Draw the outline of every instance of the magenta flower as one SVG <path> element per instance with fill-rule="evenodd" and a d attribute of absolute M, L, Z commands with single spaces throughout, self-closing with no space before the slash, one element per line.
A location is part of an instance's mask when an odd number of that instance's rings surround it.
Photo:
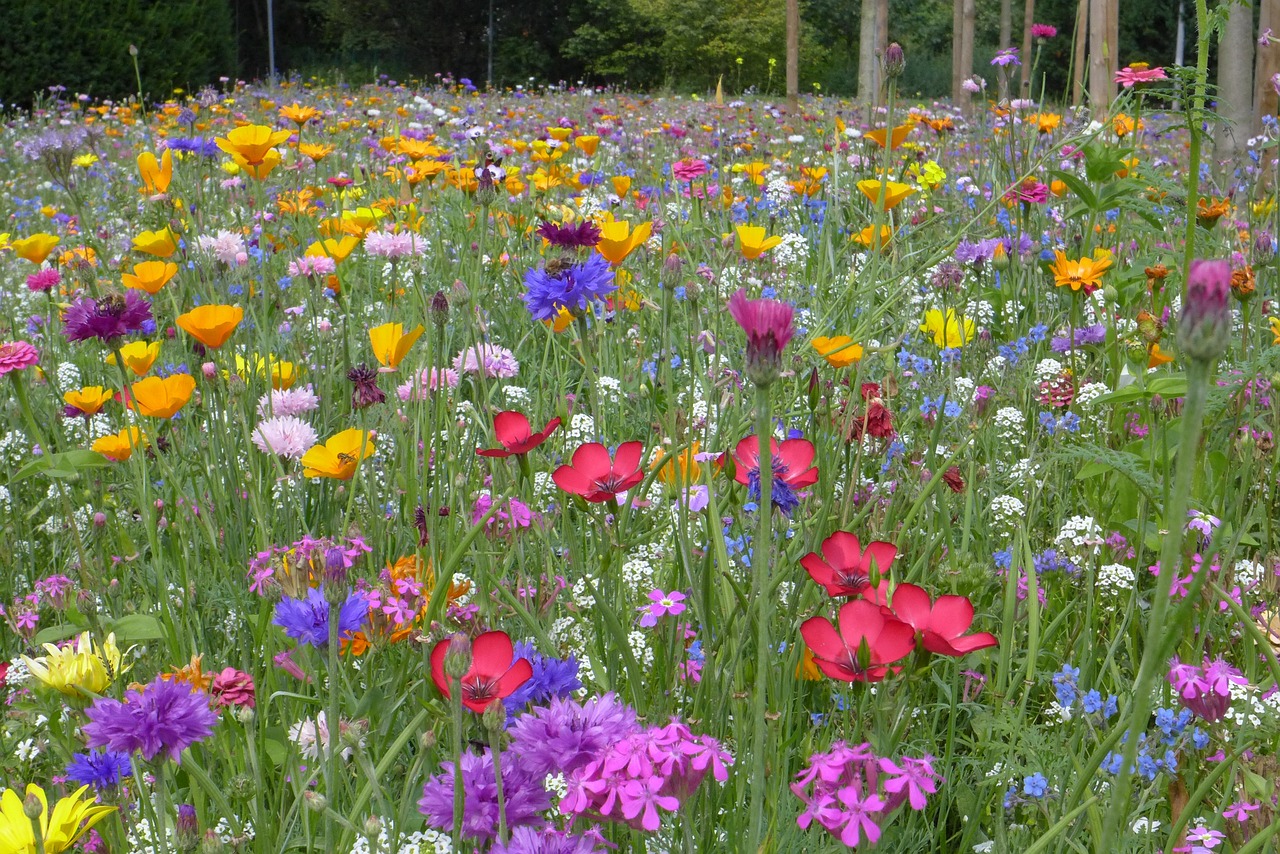
<path fill-rule="evenodd" d="M 748 300 L 745 290 L 740 289 L 729 298 L 727 307 L 734 320 L 742 327 L 747 337 L 746 360 L 746 372 L 755 385 L 766 386 L 777 378 L 781 362 L 781 354 L 794 333 L 792 307 L 779 301 L 768 299 Z"/>
<path fill-rule="evenodd" d="M 1248 821 L 1251 813 L 1259 809 L 1261 805 L 1243 801 L 1231 804 L 1223 814 L 1224 818 L 1243 823 Z"/>
<path fill-rule="evenodd" d="M 640 606 L 637 610 L 643 613 L 639 621 L 640 626 L 648 628 L 654 627 L 660 618 L 667 615 L 675 616 L 685 611 L 686 607 L 683 603 L 686 595 L 676 590 L 666 593 L 659 589 L 654 589 L 648 595 L 651 604 Z"/>
<path fill-rule="evenodd" d="M 27 287 L 34 292 L 48 292 L 61 283 L 60 273 L 54 268 L 44 268 L 28 276 L 26 280 Z"/>
<path fill-rule="evenodd" d="M 140 690 L 128 690 L 123 702 L 108 698 L 100 698 L 85 711 L 90 723 L 82 727 L 89 747 L 104 747 L 114 752 L 131 753 L 137 749 L 148 762 L 162 752 L 179 763 L 181 752 L 191 745 L 207 738 L 218 718 L 209 708 L 209 698 L 203 691 L 193 690 L 189 684 L 157 678 Z"/>
<path fill-rule="evenodd" d="M 672 164 L 672 174 L 678 181 L 688 183 L 707 173 L 709 165 L 703 160 L 690 158 L 686 158 Z"/>
<path fill-rule="evenodd" d="M 1179 701 L 1187 708 L 1207 722 L 1213 722 L 1221 718 L 1230 706 L 1230 686 L 1234 684 L 1247 685 L 1247 680 L 1239 670 L 1221 658 L 1210 661 L 1206 656 L 1202 666 L 1182 663 L 1175 657 L 1171 663 L 1167 678 L 1171 686 L 1177 691 Z"/>
<path fill-rule="evenodd" d="M 1178 324 L 1177 340 L 1180 348 L 1190 358 L 1199 361 L 1216 361 L 1229 344 L 1231 314 L 1229 304 L 1231 292 L 1231 265 L 1225 260 L 1193 260 L 1188 274 L 1185 300 Z"/>
<path fill-rule="evenodd" d="M 859 845 L 864 836 L 869 843 L 873 845 L 878 841 L 882 830 L 871 815 L 881 810 L 886 806 L 878 795 L 872 794 L 863 799 L 856 786 L 850 785 L 839 790 L 837 796 L 844 809 L 844 827 L 840 835 L 841 842 L 852 848 Z"/>
<path fill-rule="evenodd" d="M 1149 68 L 1145 63 L 1137 63 L 1116 71 L 1114 81 L 1126 88 L 1130 88 L 1137 84 L 1167 79 L 1167 75 L 1162 67 Z"/>
<path fill-rule="evenodd" d="M 936 794 L 939 779 L 932 766 L 932 757 L 927 755 L 919 759 L 904 756 L 900 764 L 886 758 L 878 759 L 879 769 L 888 776 L 883 783 L 884 790 L 894 796 L 886 804 L 886 812 L 890 812 L 904 801 L 908 801 L 912 809 L 918 811 L 923 810 L 927 802 L 926 794 Z"/>
<path fill-rule="evenodd" d="M 1047 39 L 1056 37 L 1058 32 L 1056 27 L 1052 25 L 1036 23 L 1032 25 L 1031 32 L 1033 37 L 1039 39 Z"/>
<path fill-rule="evenodd" d="M 64 336 L 72 342 L 96 338 L 105 343 L 109 343 L 126 334 L 142 330 L 145 324 L 152 322 L 151 304 L 132 290 L 128 290 L 124 295 L 110 295 L 96 300 L 85 297 L 76 300 L 64 313 Z"/>
<path fill-rule="evenodd" d="M 20 371 L 37 364 L 39 360 L 39 354 L 36 348 L 26 341 L 17 341 L 0 344 L 0 377 L 15 371 Z"/>
<path fill-rule="evenodd" d="M 1015 66 L 1020 66 L 1019 51 L 1018 47 L 1008 47 L 998 52 L 992 60 L 991 65 L 1000 67 Z"/>

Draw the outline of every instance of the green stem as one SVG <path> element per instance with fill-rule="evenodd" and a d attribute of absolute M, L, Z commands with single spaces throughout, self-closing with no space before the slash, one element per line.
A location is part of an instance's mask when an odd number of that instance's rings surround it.
<path fill-rule="evenodd" d="M 507 841 L 507 831 L 503 783 L 500 760 L 501 752 L 501 727 L 489 729 L 490 746 L 495 776 L 496 796 L 498 811 L 498 842 L 505 845 Z"/>
<path fill-rule="evenodd" d="M 337 786 L 340 731 L 340 698 L 338 682 L 339 670 L 339 622 L 336 610 L 341 604 L 335 600 L 335 591 L 326 588 L 325 593 L 330 602 L 328 654 L 328 700 L 326 718 L 328 737 L 325 771 L 325 788 L 330 804 L 337 808 Z M 333 850 L 334 823 L 331 814 L 324 815 L 326 850 Z"/>
<path fill-rule="evenodd" d="M 450 698 L 452 710 L 454 737 L 454 793 L 452 839 L 452 850 L 461 852 L 461 829 L 464 811 L 464 789 L 461 765 L 463 742 L 463 725 L 462 684 L 460 679 L 454 678 L 451 685 Z"/>
<path fill-rule="evenodd" d="M 1182 545 L 1188 499 L 1194 477 L 1211 369 L 1209 362 L 1193 359 L 1188 364 L 1188 389 L 1183 410 L 1183 433 L 1177 452 L 1173 489 L 1162 517 L 1167 530 L 1160 555 L 1160 569 L 1148 618 L 1142 657 L 1134 686 L 1133 698 L 1121 730 L 1129 733 L 1119 773 L 1112 785 L 1112 797 L 1097 850 L 1111 850 L 1119 845 L 1115 835 L 1127 812 L 1132 781 L 1130 769 L 1136 759 L 1139 733 L 1145 731 L 1151 711 L 1153 694 L 1167 655 L 1184 630 L 1183 624 L 1168 620 L 1172 584 L 1182 565 Z"/>
<path fill-rule="evenodd" d="M 772 537 L 772 495 L 771 414 L 768 387 L 763 385 L 756 388 L 756 429 L 758 441 L 759 503 L 757 511 L 758 529 L 751 560 L 752 578 L 751 600 L 757 607 L 756 624 L 757 636 L 755 682 L 753 697 L 753 738 L 750 813 L 750 851 L 758 851 L 764 838 L 767 734 L 766 725 L 767 698 L 766 692 L 771 668 L 767 665 L 769 648 L 769 631 L 772 614 L 772 598 L 763 594 L 770 572 Z"/>
<path fill-rule="evenodd" d="M 1202 136 L 1200 124 L 1205 104 L 1205 93 L 1207 82 L 1207 69 L 1211 36 L 1211 31 L 1206 0 L 1196 0 L 1197 40 L 1197 59 L 1192 100 L 1187 119 L 1189 138 L 1189 156 L 1186 177 L 1186 201 L 1187 207 L 1184 235 L 1184 277 L 1189 270 L 1194 254 L 1197 223 L 1196 218 L 1199 195 L 1199 178 Z"/>

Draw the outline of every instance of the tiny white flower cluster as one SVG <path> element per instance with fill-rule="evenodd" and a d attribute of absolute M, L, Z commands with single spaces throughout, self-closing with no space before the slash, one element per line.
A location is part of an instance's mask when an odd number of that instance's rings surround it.
<path fill-rule="evenodd" d="M 567 428 L 564 432 L 564 441 L 571 446 L 575 446 L 584 442 L 596 441 L 596 428 L 594 420 L 589 414 L 582 412 L 573 414 Z"/>
<path fill-rule="evenodd" d="M 77 366 L 72 363 L 66 362 L 61 362 L 56 369 L 56 375 L 59 388 L 66 389 L 76 388 L 80 386 L 81 382 L 81 375 Z"/>
<path fill-rule="evenodd" d="M 1025 504 L 1017 498 L 1009 495 L 999 495 L 992 499 L 991 506 L 991 517 L 994 524 L 997 528 L 1005 532 L 1013 532 L 1026 515 Z"/>
<path fill-rule="evenodd" d="M 508 406 L 519 406 L 528 404 L 532 398 L 527 388 L 516 386 L 504 386 L 502 391 L 505 401 Z"/>
<path fill-rule="evenodd" d="M 952 380 L 954 394 L 949 398 L 965 405 L 972 404 L 975 385 L 974 381 L 967 377 L 957 377 Z"/>
<path fill-rule="evenodd" d="M 1259 699 L 1257 689 L 1250 685 L 1231 682 L 1229 686 L 1232 704 L 1224 714 L 1224 719 L 1235 725 L 1233 729 L 1241 729 L 1247 723 L 1255 729 L 1262 727 L 1264 719 L 1271 719 L 1274 723 L 1280 710 L 1280 698 L 1272 697 L 1265 701 Z M 1229 727 L 1224 730 L 1224 737 L 1229 737 L 1233 728 Z"/>
<path fill-rule="evenodd" d="M 1235 565 L 1233 574 L 1235 582 L 1244 590 L 1249 590 L 1258 585 L 1267 572 L 1266 567 L 1260 563 L 1248 560 L 1240 560 Z"/>
<path fill-rule="evenodd" d="M 621 386 L 621 382 L 616 378 L 609 376 L 603 375 L 598 378 L 597 383 L 601 399 L 605 400 L 611 403 L 619 403 L 622 397 Z"/>
<path fill-rule="evenodd" d="M 1080 556 L 1096 554 L 1103 541 L 1102 530 L 1091 516 L 1076 516 L 1065 520 L 1055 540 L 1055 544 L 1058 548 Z"/>
<path fill-rule="evenodd" d="M 20 430 L 12 430 L 0 437 L 0 461 L 6 468 L 14 469 L 30 460 L 31 444 L 26 435 Z"/>
<path fill-rule="evenodd" d="M 1021 444 L 1025 431 L 1025 421 L 1022 411 L 1015 407 L 1003 407 L 995 413 L 994 422 L 1001 444 L 1006 447 L 1013 443 Z"/>
<path fill-rule="evenodd" d="M 1024 489 L 1024 493 L 1033 488 L 1038 489 L 1043 487 L 1043 482 L 1040 478 L 1040 466 L 1028 456 L 1018 460 L 1010 466 L 1007 472 L 1007 476 L 1012 484 L 1021 485 Z"/>
<path fill-rule="evenodd" d="M 596 601 L 592 589 L 584 578 L 579 578 L 573 585 L 570 592 L 573 603 L 581 610 L 587 610 L 595 606 Z"/>
<path fill-rule="evenodd" d="M 781 266 L 792 269 L 804 266 L 807 262 L 809 254 L 809 243 L 801 234 L 788 233 L 783 236 L 781 241 L 772 251 L 772 258 Z"/>
<path fill-rule="evenodd" d="M 628 635 L 628 644 L 636 661 L 645 672 L 652 667 L 654 659 L 654 653 L 648 642 L 648 634 L 639 630 L 633 630 Z"/>
<path fill-rule="evenodd" d="M 978 327 L 990 327 L 994 320 L 995 311 L 991 303 L 985 300 L 970 300 L 965 306 L 962 313 L 964 317 L 973 320 Z"/>
<path fill-rule="evenodd" d="M 546 791 L 554 795 L 559 799 L 566 796 L 568 789 L 566 780 L 563 773 L 548 774 L 544 781 L 544 787 Z"/>
<path fill-rule="evenodd" d="M 372 848 L 368 838 L 363 836 L 357 837 L 349 854 L 416 854 L 451 854 L 453 849 L 448 835 L 431 828 L 409 834 L 398 833 L 393 846 L 384 821 Z"/>
<path fill-rule="evenodd" d="M 11 512 L 12 506 L 12 500 L 10 491 L 5 486 L 0 486 L 0 512 L 8 513 Z"/>
<path fill-rule="evenodd" d="M 1044 358 L 1036 366 L 1034 371 L 1035 381 L 1040 382 L 1056 379 L 1061 376 L 1063 369 L 1062 363 L 1057 360 L 1050 358 Z"/>
<path fill-rule="evenodd" d="M 1099 429 L 1104 428 L 1108 414 L 1107 409 L 1104 405 L 1093 405 L 1097 399 L 1111 390 L 1105 383 L 1091 382 L 1085 384 L 1078 390 L 1074 399 L 1080 410 L 1086 413 L 1085 419 L 1090 426 Z"/>
<path fill-rule="evenodd" d="M 1048 705 L 1045 709 L 1045 713 L 1047 718 L 1046 722 L 1048 726 L 1053 726 L 1060 723 L 1068 723 L 1072 718 L 1073 713 L 1071 708 L 1063 706 L 1055 700 Z"/>
<path fill-rule="evenodd" d="M 1098 571 L 1096 579 L 1096 584 L 1100 591 L 1113 595 L 1118 595 L 1121 591 L 1133 589 L 1136 577 L 1132 569 L 1122 564 L 1108 564 L 1101 567 Z"/>

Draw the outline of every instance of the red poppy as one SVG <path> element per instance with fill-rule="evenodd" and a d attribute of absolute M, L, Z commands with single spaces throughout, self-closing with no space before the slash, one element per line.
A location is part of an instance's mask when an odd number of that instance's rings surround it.
<path fill-rule="evenodd" d="M 772 476 L 772 503 L 788 517 L 800 502 L 795 492 L 817 482 L 819 477 L 819 470 L 810 466 L 816 453 L 813 444 L 805 439 L 788 439 L 779 444 L 775 439 L 770 438 Z M 748 487 L 748 495 L 754 501 L 759 501 L 759 445 L 757 436 L 753 435 L 740 440 L 733 453 L 735 464 L 735 480 Z"/>
<path fill-rule="evenodd" d="M 502 411 L 495 416 L 494 423 L 495 438 L 503 447 L 499 449 L 477 449 L 476 453 L 482 456 L 500 458 L 526 454 L 544 442 L 562 424 L 559 417 L 553 418 L 542 431 L 534 433 L 528 419 L 524 414 L 514 411 Z"/>
<path fill-rule="evenodd" d="M 525 658 L 514 660 L 514 649 L 510 637 L 503 631 L 491 631 L 479 635 L 471 644 L 472 659 L 470 668 L 461 680 L 463 706 L 480 714 L 493 702 L 509 696 L 532 676 L 532 664 Z M 444 669 L 444 660 L 452 639 L 447 638 L 435 644 L 431 654 L 432 679 L 446 698 L 450 698 L 450 680 Z"/>
<path fill-rule="evenodd" d="M 815 582 L 824 587 L 830 597 L 851 597 L 865 594 L 870 588 L 870 576 L 873 561 L 882 577 L 886 575 L 897 553 L 896 547 L 889 542 L 876 541 L 869 543 L 864 551 L 857 536 L 844 531 L 836 531 L 822 542 L 822 557 L 813 551 L 801 558 L 800 562 Z"/>
<path fill-rule="evenodd" d="M 870 601 L 859 599 L 842 605 L 838 613 L 838 630 L 824 617 L 814 617 L 804 622 L 800 630 L 805 642 L 813 653 L 815 663 L 824 674 L 833 679 L 849 682 L 858 681 L 880 682 L 888 673 L 891 664 L 908 655 L 914 647 L 914 634 L 912 628 Z"/>
<path fill-rule="evenodd" d="M 562 465 L 552 475 L 553 481 L 565 492 L 578 495 L 591 502 L 604 502 L 615 498 L 618 493 L 625 492 L 642 481 L 644 475 L 639 466 L 644 446 L 637 440 L 620 444 L 612 461 L 606 447 L 599 443 L 584 443 L 573 453 L 571 465 Z"/>
<path fill-rule="evenodd" d="M 915 584 L 899 584 L 892 594 L 892 609 L 897 618 L 912 628 L 919 639 L 920 647 L 936 654 L 959 657 L 976 650 L 996 646 L 998 642 L 994 635 L 986 632 L 964 635 L 971 625 L 974 615 L 973 605 L 967 597 L 955 595 L 943 595 L 931 603 L 929 593 Z"/>

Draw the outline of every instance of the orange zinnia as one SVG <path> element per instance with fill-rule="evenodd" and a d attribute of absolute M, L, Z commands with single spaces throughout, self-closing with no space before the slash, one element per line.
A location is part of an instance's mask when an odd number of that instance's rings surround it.
<path fill-rule="evenodd" d="M 195 379 L 187 374 L 175 374 L 165 378 L 152 376 L 133 384 L 129 389 L 136 411 L 145 416 L 159 418 L 170 418 L 185 406 L 195 389 Z"/>
<path fill-rule="evenodd" d="M 196 308 L 177 317 L 175 322 L 182 329 L 206 347 L 217 350 L 224 344 L 243 319 L 244 311 L 241 306 L 219 305 L 204 305 Z"/>

